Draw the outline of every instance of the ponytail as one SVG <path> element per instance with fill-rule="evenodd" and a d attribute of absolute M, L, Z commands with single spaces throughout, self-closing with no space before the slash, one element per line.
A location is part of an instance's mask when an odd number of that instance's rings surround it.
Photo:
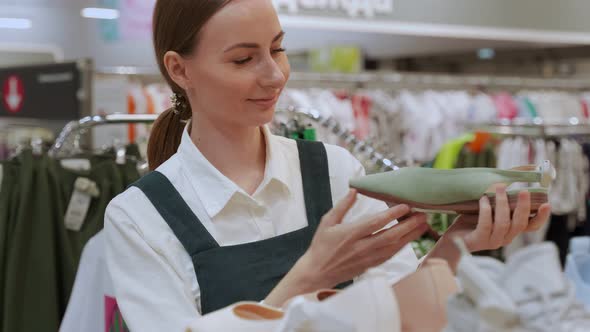
<path fill-rule="evenodd" d="M 181 114 L 176 114 L 173 108 L 168 109 L 159 116 L 152 127 L 149 139 L 147 152 L 149 169 L 153 171 L 176 153 L 181 142 L 182 134 L 188 120 L 190 120 L 190 106 L 188 110 L 184 110 Z"/>

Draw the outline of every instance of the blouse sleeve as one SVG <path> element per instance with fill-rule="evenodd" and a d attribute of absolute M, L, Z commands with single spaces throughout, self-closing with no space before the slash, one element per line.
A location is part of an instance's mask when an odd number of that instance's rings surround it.
<path fill-rule="evenodd" d="M 149 243 L 142 231 L 137 225 L 135 218 L 150 218 L 149 213 L 144 207 L 138 205 L 134 199 L 125 199 L 119 196 L 107 208 L 105 218 L 106 252 L 107 266 L 112 278 L 117 302 L 126 323 L 131 331 L 180 331 L 184 330 L 188 322 L 200 316 L 195 302 L 188 287 L 178 271 L 173 268 L 168 257 L 159 248 L 159 244 Z"/>

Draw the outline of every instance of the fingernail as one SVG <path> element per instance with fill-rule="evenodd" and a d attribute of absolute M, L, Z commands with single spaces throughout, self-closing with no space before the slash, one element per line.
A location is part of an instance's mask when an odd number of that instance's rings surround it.
<path fill-rule="evenodd" d="M 481 197 L 480 202 L 480 203 L 484 204 L 485 203 L 489 203 L 489 200 L 487 196 L 485 195 Z"/>
<path fill-rule="evenodd" d="M 504 194 L 506 191 L 506 187 L 504 186 L 500 186 L 496 188 L 496 192 L 499 194 Z"/>

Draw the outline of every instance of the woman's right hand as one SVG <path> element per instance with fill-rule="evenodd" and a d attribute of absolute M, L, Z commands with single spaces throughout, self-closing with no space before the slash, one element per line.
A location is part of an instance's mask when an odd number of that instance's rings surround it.
<path fill-rule="evenodd" d="M 307 266 L 307 273 L 312 281 L 317 284 L 318 288 L 332 288 L 338 284 L 349 280 L 363 273 L 368 269 L 384 263 L 410 242 L 418 238 L 427 230 L 426 215 L 421 213 L 411 214 L 400 223 L 390 228 L 381 230 L 394 219 L 400 219 L 410 213 L 410 208 L 406 205 L 397 205 L 375 215 L 366 217 L 366 219 L 344 224 L 342 222 L 346 214 L 355 203 L 357 194 L 355 190 L 350 190 L 346 197 L 323 217 L 310 246 L 308 250 L 301 260 L 302 265 Z"/>
<path fill-rule="evenodd" d="M 397 205 L 377 214 L 355 222 L 343 224 L 344 217 L 355 203 L 357 194 L 356 190 L 350 190 L 346 197 L 323 217 L 310 246 L 307 252 L 300 258 L 292 269 L 264 301 L 270 304 L 280 306 L 285 301 L 294 296 L 324 288 L 331 288 L 340 283 L 350 280 L 363 273 L 368 269 L 382 264 L 394 255 L 406 245 L 419 237 L 427 230 L 426 215 L 421 213 L 415 213 L 408 215 L 411 209 L 406 205 Z M 398 224 L 383 230 L 392 220 L 396 219 L 400 220 L 405 216 L 404 220 Z"/>

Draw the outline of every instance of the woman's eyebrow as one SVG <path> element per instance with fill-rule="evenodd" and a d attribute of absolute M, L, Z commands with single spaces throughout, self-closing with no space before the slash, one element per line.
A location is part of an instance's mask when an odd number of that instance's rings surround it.
<path fill-rule="evenodd" d="M 259 44 L 255 43 L 238 43 L 226 49 L 224 52 L 225 53 L 237 48 L 259 48 L 260 46 Z M 282 31 L 274 37 L 272 41 L 273 42 L 275 42 L 281 38 L 285 35 L 285 31 Z"/>

